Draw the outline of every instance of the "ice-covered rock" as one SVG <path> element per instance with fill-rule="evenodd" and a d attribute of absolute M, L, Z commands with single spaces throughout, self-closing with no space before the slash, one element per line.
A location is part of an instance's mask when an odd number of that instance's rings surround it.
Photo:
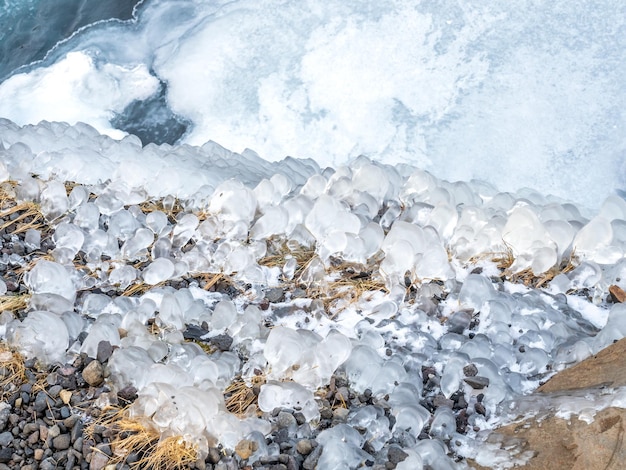
<path fill-rule="evenodd" d="M 82 343 L 81 351 L 93 358 L 97 358 L 98 346 L 102 341 L 108 342 L 113 346 L 119 346 L 121 342 L 119 333 L 120 319 L 119 315 L 105 314 L 101 314 L 90 328 L 87 336 Z"/>
<path fill-rule="evenodd" d="M 144 269 L 142 273 L 142 277 L 145 283 L 151 285 L 156 285 L 171 278 L 175 272 L 175 265 L 169 258 L 157 258 Z"/>
<path fill-rule="evenodd" d="M 51 220 L 55 219 L 65 214 L 69 207 L 69 201 L 65 186 L 60 181 L 53 180 L 48 183 L 41 193 L 41 210 L 43 215 L 47 218 Z"/>
<path fill-rule="evenodd" d="M 600 216 L 596 216 L 585 225 L 575 236 L 572 244 L 578 256 L 602 264 L 611 264 L 616 262 L 624 257 L 624 251 L 618 246 L 612 245 L 613 237 L 613 229 L 611 223 L 607 218 Z"/>
<path fill-rule="evenodd" d="M 35 358 L 46 364 L 51 364 L 57 362 L 64 362 L 69 344 L 69 334 L 65 324 L 58 314 L 45 311 L 31 311 L 23 321 L 16 320 L 8 324 L 6 334 L 8 344 L 20 351 L 28 358 Z"/>
<path fill-rule="evenodd" d="M 312 391 L 294 382 L 285 382 L 269 381 L 261 386 L 258 398 L 259 409 L 266 412 L 270 412 L 277 408 L 288 408 L 303 413 L 307 421 L 319 419 L 320 413 Z"/>
<path fill-rule="evenodd" d="M 353 428 L 344 424 L 339 424 L 329 429 L 323 431 L 318 435 L 317 440 L 323 447 L 322 454 L 317 462 L 320 468 L 334 469 L 349 468 L 356 468 L 360 463 L 369 458 L 369 454 L 361 449 L 366 439 L 357 431 Z"/>
<path fill-rule="evenodd" d="M 24 282 L 32 293 L 36 294 L 45 293 L 56 294 L 72 302 L 76 299 L 76 289 L 68 268 L 65 267 L 60 264 L 42 259 L 38 261 L 34 267 L 25 275 Z"/>

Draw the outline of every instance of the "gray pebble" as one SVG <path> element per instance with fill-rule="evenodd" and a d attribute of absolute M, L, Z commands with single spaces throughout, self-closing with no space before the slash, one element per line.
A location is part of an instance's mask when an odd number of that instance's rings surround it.
<path fill-rule="evenodd" d="M 107 362 L 111 355 L 113 351 L 113 347 L 109 341 L 100 341 L 98 344 L 96 357 L 99 362 L 103 363 Z"/>
<path fill-rule="evenodd" d="M 409 455 L 400 448 L 396 446 L 390 446 L 388 450 L 388 459 L 391 463 L 396 465 L 401 462 L 405 460 Z"/>
<path fill-rule="evenodd" d="M 278 414 L 276 424 L 277 424 L 279 428 L 288 428 L 288 427 L 297 425 L 296 419 L 292 414 L 287 412 L 282 411 Z"/>
<path fill-rule="evenodd" d="M 62 389 L 63 388 L 59 385 L 54 385 L 48 389 L 48 395 L 53 398 L 57 398 Z"/>
<path fill-rule="evenodd" d="M 207 459 L 211 464 L 215 464 L 219 462 L 221 458 L 220 450 L 214 447 L 210 447 L 209 450 Z"/>
<path fill-rule="evenodd" d="M 54 470 L 57 468 L 56 461 L 51 457 L 49 457 L 44 460 L 41 463 L 39 467 L 40 470 Z"/>
<path fill-rule="evenodd" d="M 0 448 L 0 463 L 5 463 L 9 462 L 12 458 L 13 453 L 11 448 L 5 447 L 4 448 Z"/>
<path fill-rule="evenodd" d="M 221 351 L 228 351 L 232 344 L 233 338 L 226 334 L 220 334 L 213 337 L 208 341 L 216 347 Z"/>
<path fill-rule="evenodd" d="M 64 407 L 61 407 L 59 411 L 60 411 L 61 419 L 65 419 L 70 417 L 71 413 L 69 408 L 66 406 L 62 406 Z"/>
<path fill-rule="evenodd" d="M 91 456 L 91 461 L 89 466 L 89 470 L 101 470 L 108 464 L 109 458 L 108 456 L 98 451 L 94 451 Z"/>
<path fill-rule="evenodd" d="M 283 301 L 284 293 L 283 289 L 279 288 L 270 288 L 272 289 L 268 289 L 265 293 L 265 298 L 270 302 L 275 303 L 280 302 L 282 299 Z"/>
<path fill-rule="evenodd" d="M 306 418 L 302 412 L 295 412 L 293 415 L 298 425 L 302 425 L 306 423 Z"/>
<path fill-rule="evenodd" d="M 299 454 L 304 455 L 309 455 L 313 449 L 313 447 L 312 442 L 308 439 L 302 439 L 297 442 L 296 446 L 296 450 Z"/>
<path fill-rule="evenodd" d="M 26 423 L 23 429 L 24 436 L 25 435 L 29 435 L 35 431 L 39 431 L 39 426 L 37 423 L 33 422 L 29 422 L 27 423 Z"/>
<path fill-rule="evenodd" d="M 442 395 L 438 395 L 433 398 L 433 405 L 437 408 L 443 406 L 451 408 L 454 406 L 454 401 L 450 399 L 444 398 L 446 397 Z"/>
<path fill-rule="evenodd" d="M 32 446 L 36 444 L 39 440 L 39 432 L 40 431 L 36 430 L 29 435 L 27 439 L 27 443 Z"/>
<path fill-rule="evenodd" d="M 61 434 L 56 437 L 52 439 L 52 444 L 55 449 L 60 450 L 65 450 L 69 448 L 71 443 L 71 439 L 69 434 Z"/>
<path fill-rule="evenodd" d="M 344 402 L 347 403 L 349 402 L 349 391 L 347 387 L 340 387 L 335 393 L 335 397 L 336 399 Z"/>
<path fill-rule="evenodd" d="M 306 290 L 303 289 L 298 287 L 293 290 L 292 295 L 293 298 L 304 298 L 308 295 L 307 294 Z"/>
<path fill-rule="evenodd" d="M 473 377 L 477 375 L 478 374 L 478 370 L 475 364 L 471 363 L 470 363 L 463 368 L 464 375 L 467 377 Z"/>
<path fill-rule="evenodd" d="M 48 437 L 52 439 L 53 439 L 61 434 L 61 432 L 59 426 L 55 424 L 49 428 L 48 429 Z"/>
<path fill-rule="evenodd" d="M 322 453 L 323 446 L 319 445 L 309 454 L 302 465 L 305 470 L 314 470 L 317 466 L 318 461 Z"/>
<path fill-rule="evenodd" d="M 10 445 L 13 440 L 13 436 L 12 432 L 6 431 L 7 432 L 0 433 L 0 446 L 6 447 Z"/>
<path fill-rule="evenodd" d="M 40 413 L 47 409 L 49 406 L 53 406 L 53 402 L 44 391 L 40 391 L 36 396 L 35 401 L 33 405 L 33 409 L 37 412 Z"/>
<path fill-rule="evenodd" d="M 490 381 L 487 377 L 478 376 L 474 376 L 476 377 L 468 377 L 464 378 L 464 381 L 468 384 L 474 389 L 482 389 L 489 385 Z"/>

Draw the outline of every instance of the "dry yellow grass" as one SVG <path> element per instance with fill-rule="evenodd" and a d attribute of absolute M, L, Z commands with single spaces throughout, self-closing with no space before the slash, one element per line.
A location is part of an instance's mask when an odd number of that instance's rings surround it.
<path fill-rule="evenodd" d="M 15 226 L 11 233 L 16 234 L 25 232 L 29 229 L 38 229 L 43 226 L 44 218 L 41 212 L 38 204 L 30 201 L 26 201 L 17 203 L 14 198 L 14 194 L 12 194 L 5 189 L 0 189 L 0 220 L 12 216 L 11 220 L 6 220 L 0 224 L 0 230 L 3 230 L 14 225 Z"/>
<path fill-rule="evenodd" d="M 198 446 L 186 440 L 181 436 L 171 436 L 163 438 L 159 432 L 148 417 L 130 417 L 129 408 L 110 407 L 104 410 L 102 414 L 86 428 L 86 436 L 93 436 L 96 425 L 114 430 L 115 435 L 110 444 L 113 451 L 113 456 L 108 463 L 113 464 L 124 463 L 127 457 L 132 453 L 138 455 L 139 459 L 128 465 L 133 469 L 160 470 L 182 470 L 187 468 L 199 458 Z"/>
<path fill-rule="evenodd" d="M 238 416 L 244 416 L 251 406 L 256 405 L 258 400 L 258 396 L 253 387 L 258 387 L 266 382 L 265 375 L 258 375 L 251 378 L 252 386 L 249 386 L 241 377 L 237 378 L 225 389 L 224 394 L 226 407 L 228 411 L 237 415 Z"/>
<path fill-rule="evenodd" d="M 26 382 L 25 368 L 24 363 L 24 357 L 19 353 L 11 350 L 6 343 L 0 343 L 0 400 L 5 400 L 20 386 Z M 14 385 L 14 387 L 10 387 L 10 383 Z"/>
<path fill-rule="evenodd" d="M 0 312 L 9 311 L 14 313 L 20 310 L 24 309 L 28 306 L 28 302 L 31 296 L 28 294 L 24 294 L 20 295 L 15 295 L 9 296 L 5 295 L 0 297 Z"/>
<path fill-rule="evenodd" d="M 510 269 L 515 261 L 515 256 L 511 247 L 507 246 L 505 251 L 493 253 L 484 253 L 473 257 L 468 261 L 472 264 L 484 259 L 489 259 L 496 264 L 498 268 L 502 271 L 503 276 L 510 281 L 516 283 L 521 283 L 529 287 L 540 288 L 550 281 L 559 274 L 565 274 L 571 271 L 576 267 L 578 260 L 575 251 L 570 254 L 568 258 L 561 260 L 561 262 L 544 273 L 536 274 L 529 268 L 513 273 Z"/>
<path fill-rule="evenodd" d="M 154 200 L 146 201 L 138 205 L 142 212 L 146 214 L 151 212 L 160 211 L 166 214 L 171 223 L 175 222 L 176 218 L 183 210 L 183 208 L 180 202 L 177 198 L 161 198 Z"/>
<path fill-rule="evenodd" d="M 146 284 L 142 282 L 138 282 L 129 286 L 129 287 L 124 290 L 124 292 L 120 295 L 125 296 L 142 295 L 151 289 L 161 287 L 165 285 L 165 281 L 152 285 Z"/>

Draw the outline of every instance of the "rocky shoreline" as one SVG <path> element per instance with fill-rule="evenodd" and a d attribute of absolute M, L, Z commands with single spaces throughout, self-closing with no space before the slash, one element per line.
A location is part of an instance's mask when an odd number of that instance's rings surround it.
<path fill-rule="evenodd" d="M 5 335 L 10 320 L 27 320 L 33 312 L 54 304 L 55 319 L 68 312 L 81 321 L 58 354 L 64 361 L 27 360 L 4 344 L 0 350 L 0 469 L 84 469 L 311 470 L 329 466 L 323 454 L 336 440 L 347 445 L 333 449 L 337 468 L 345 468 L 344 451 L 357 468 L 412 470 L 421 464 L 425 470 L 444 470 L 479 465 L 466 456 L 481 451 L 480 442 L 504 459 L 499 468 L 509 468 L 514 462 L 532 465 L 536 457 L 557 454 L 524 437 L 511 440 L 490 432 L 492 419 L 506 394 L 522 397 L 522 387 L 535 387 L 553 374 L 552 365 L 576 361 L 579 352 L 569 344 L 557 350 L 554 339 L 592 337 L 599 331 L 568 303 L 567 296 L 539 290 L 556 275 L 569 285 L 566 273 L 576 268 L 567 260 L 539 279 L 526 269 L 514 275 L 505 273 L 513 258 L 491 259 L 489 266 L 464 266 L 461 280 L 419 282 L 405 276 L 398 300 L 375 303 L 366 315 L 355 308 L 349 327 L 354 337 L 341 336 L 349 348 L 345 357 L 316 386 L 302 387 L 292 378 L 304 364 L 312 375 L 321 363 L 291 362 L 281 375 L 270 369 L 282 365 L 270 348 L 270 335 L 282 328 L 284 336 L 275 342 L 294 340 L 296 352 L 309 339 L 310 353 L 327 346 L 340 306 L 355 302 L 365 292 L 388 296 L 384 283 L 373 274 L 381 260 L 373 256 L 372 266 L 357 266 L 330 255 L 326 268 L 313 249 L 280 251 L 287 241 L 273 238 L 263 241 L 265 252 L 254 264 L 276 270 L 283 281 L 277 286 L 254 287 L 233 275 L 190 268 L 175 276 L 174 260 L 196 249 L 199 217 L 176 206 L 174 198 L 132 206 L 116 209 L 124 214 L 116 224 L 147 219 L 152 212 L 157 223 L 128 232 L 147 234 L 147 241 L 128 260 L 121 256 L 114 269 L 105 254 L 90 263 L 81 247 L 54 246 L 63 233 L 83 213 L 57 214 L 67 222 L 62 231 L 41 214 L 36 203 L 16 203 L 13 184 L 6 182 L 7 195 L 0 206 L 0 289 L 0 324 Z M 115 370 L 114 355 L 134 347 L 142 350 L 154 372 L 171 360 L 168 380 L 176 379 L 175 347 L 189 346 L 197 357 L 212 356 L 214 372 L 198 375 L 221 396 L 215 402 L 225 427 L 237 423 L 219 436 L 232 436 L 229 448 L 207 438 L 208 447 L 200 452 L 186 436 L 161 434 L 152 420 L 154 414 L 132 415 L 138 391 L 115 378 L 134 364 L 132 354 Z M 160 352 L 156 359 L 133 343 L 123 344 L 130 333 L 118 323 L 111 327 L 119 347 L 104 339 L 89 346 L 93 354 L 81 353 L 103 310 L 136 314 L 142 296 L 146 297 L 148 315 L 135 322 L 135 338 L 148 338 Z M 45 263 L 64 270 L 60 258 L 81 281 L 66 297 L 44 290 L 32 296 L 24 277 Z M 259 403 L 260 391 L 273 371 L 275 383 L 299 385 L 315 408 L 314 418 L 307 418 L 304 406 L 262 407 Z M 192 288 L 211 298 L 211 302 L 191 299 L 187 307 L 201 305 L 205 320 L 184 321 L 184 316 L 167 318 L 168 304 L 159 298 L 159 310 L 150 295 L 171 295 Z M 600 294 L 576 279 L 571 294 L 590 304 L 594 294 L 605 305 L 622 302 L 624 292 L 616 286 Z M 245 324 L 249 308 L 257 329 L 243 346 L 228 328 L 228 314 Z M 56 182 L 51 186 L 65 198 L 81 193 L 85 206 L 98 198 L 86 188 Z M 162 260 L 170 264 L 172 273 L 149 283 L 150 270 Z M 495 321 L 479 310 L 485 298 L 501 300 Z M 220 378 L 216 364 L 222 352 L 238 364 Z M 240 418 L 258 418 L 255 429 L 238 437 Z M 114 225 L 110 217 L 96 216 L 91 223 L 103 233 Z M 519 310 L 550 310 L 541 326 L 534 316 L 507 306 L 520 304 Z M 112 235 L 115 250 L 130 251 L 133 238 L 127 233 L 125 241 Z M 609 417 L 602 428 L 620 430 L 621 418 Z M 481 331 L 481 321 L 493 321 L 502 331 Z M 316 333 L 310 322 L 331 324 L 327 331 Z M 173 394 L 154 406 L 177 406 Z M 492 342 L 487 334 L 500 334 L 506 340 Z M 159 250 L 171 250 L 176 256 L 157 256 Z M 224 314 L 218 307 L 222 301 L 232 308 Z M 501 378 L 500 369 L 512 374 L 509 382 Z M 579 448 L 594 440 L 587 437 L 575 444 Z M 191 229 L 185 225 L 185 217 L 196 219 Z M 541 461 L 545 468 L 556 468 L 549 459 Z M 546 333 L 545 324 L 563 327 Z M 370 378 L 365 371 L 372 364 L 376 369 Z M 125 268 L 133 272 L 124 286 Z M 179 246 L 172 248 L 170 239 L 178 237 Z M 119 280 L 108 277 L 116 268 Z M 454 308 L 445 305 L 452 294 Z M 266 348 L 261 355 L 256 340 Z M 357 358 L 347 368 L 348 356 Z M 469 352 L 457 353 L 465 345 Z M 308 286 L 303 273 L 311 277 Z"/>
<path fill-rule="evenodd" d="M 147 455 L 133 451 L 124 456 L 115 453 L 120 437 L 119 429 L 104 418 L 108 414 L 117 413 L 137 398 L 133 387 L 116 392 L 112 391 L 105 382 L 110 345 L 101 344 L 98 360 L 79 355 L 72 364 L 56 365 L 47 370 L 41 370 L 33 359 L 24 361 L 22 381 L 12 366 L 22 358 L 5 348 L 0 354 L 0 377 L 3 381 L 3 399 L 0 403 L 0 470 L 19 469 L 28 470 L 78 469 L 101 470 L 148 468 L 140 464 Z M 292 410 L 278 409 L 265 417 L 274 424 L 272 433 L 264 439 L 244 439 L 232 452 L 219 447 L 211 447 L 205 459 L 179 467 L 166 462 L 156 468 L 182 468 L 205 470 L 265 469 L 278 470 L 315 469 L 323 447 L 314 438 L 321 430 L 344 423 L 349 411 L 364 405 L 373 405 L 381 408 L 388 419 L 393 419 L 384 399 L 375 400 L 370 393 L 358 394 L 351 390 L 344 378 L 334 376 L 326 396 L 320 400 L 322 417 L 317 429 L 311 429 L 302 414 Z M 544 468 L 617 469 L 626 455 L 623 433 L 626 416 L 623 408 L 609 408 L 598 410 L 596 419 L 588 423 L 574 416 L 569 420 L 555 416 L 556 409 L 538 418 L 532 418 L 494 430 L 487 442 L 498 443 L 512 453 L 531 452 L 532 456 L 527 464 L 519 467 L 531 470 Z M 626 338 L 571 369 L 559 373 L 534 394 L 541 396 L 575 394 L 581 390 L 590 393 L 599 387 L 613 389 L 626 386 L 626 369 L 620 359 L 626 352 Z M 365 444 L 363 450 L 371 454 L 371 460 L 363 462 L 363 468 L 392 470 L 408 456 L 402 449 L 404 443 L 390 443 L 378 451 Z M 424 405 L 451 407 L 456 412 L 457 432 L 463 432 L 465 410 L 462 395 L 452 402 L 440 396 L 428 401 Z M 281 450 L 279 454 L 248 460 L 261 446 L 277 444 Z M 486 469 L 470 459 L 469 467 L 479 469 Z M 428 426 L 419 438 L 428 439 Z"/>

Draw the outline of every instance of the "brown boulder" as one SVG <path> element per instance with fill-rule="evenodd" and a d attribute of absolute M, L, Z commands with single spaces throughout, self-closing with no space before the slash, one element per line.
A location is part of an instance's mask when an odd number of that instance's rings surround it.
<path fill-rule="evenodd" d="M 563 469 L 584 470 L 614 470 L 626 468 L 626 444 L 624 440 L 624 431 L 626 427 L 626 409 L 609 407 L 596 413 L 594 420 L 589 424 L 573 415 L 569 420 L 556 417 L 553 412 L 502 427 L 494 431 L 488 440 L 492 442 L 516 442 L 519 450 L 531 450 L 535 455 L 522 468 L 528 470 Z M 557 374 L 534 393 L 544 397 L 556 394 L 562 397 L 572 395 L 580 396 L 580 390 L 626 386 L 626 339 L 622 339 L 597 354 L 574 366 Z M 469 460 L 470 467 L 477 469 L 484 468 Z"/>

